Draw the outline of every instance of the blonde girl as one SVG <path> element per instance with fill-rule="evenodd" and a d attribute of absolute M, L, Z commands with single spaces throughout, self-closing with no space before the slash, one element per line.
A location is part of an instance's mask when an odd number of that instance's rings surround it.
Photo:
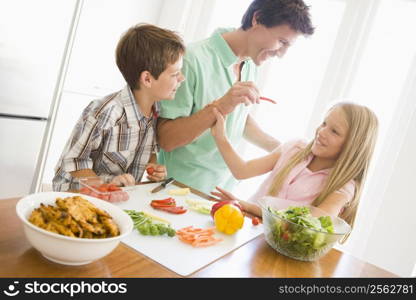
<path fill-rule="evenodd" d="M 243 161 L 226 138 L 223 116 L 215 109 L 217 120 L 211 131 L 219 150 L 232 173 L 238 179 L 244 179 L 272 172 L 248 202 L 239 200 L 245 210 L 256 215 L 261 215 L 261 210 L 254 202 L 264 196 L 270 196 L 290 200 L 300 205 L 313 205 L 325 210 L 328 214 L 341 217 L 353 227 L 360 197 L 377 137 L 378 123 L 376 116 L 368 107 L 352 103 L 342 102 L 331 107 L 327 113 L 323 122 L 316 130 L 315 138 L 309 144 L 299 140 L 283 144 L 274 151 L 266 156 L 248 161 Z M 212 194 L 222 200 L 237 199 L 230 193 L 218 187 Z"/>

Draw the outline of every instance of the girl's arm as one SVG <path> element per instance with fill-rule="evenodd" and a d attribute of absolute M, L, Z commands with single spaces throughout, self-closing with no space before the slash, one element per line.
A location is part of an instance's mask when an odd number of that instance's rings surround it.
<path fill-rule="evenodd" d="M 323 200 L 321 204 L 317 206 L 319 208 L 330 214 L 332 216 L 338 216 L 341 212 L 343 208 L 347 203 L 350 199 L 350 198 L 351 197 L 344 193 L 337 191 L 335 191 Z"/>
<path fill-rule="evenodd" d="M 252 214 L 256 216 L 262 217 L 262 213 L 261 208 L 257 205 L 253 203 L 246 201 L 241 200 L 239 199 L 231 193 L 217 186 L 216 189 L 218 191 L 212 191 L 211 194 L 219 198 L 221 201 L 232 200 L 238 201 L 239 203 L 242 207 L 244 211 Z"/>
<path fill-rule="evenodd" d="M 278 148 L 268 155 L 248 161 L 244 161 L 237 153 L 227 139 L 225 132 L 225 120 L 221 113 L 214 107 L 214 113 L 217 119 L 215 125 L 210 129 L 219 150 L 224 160 L 235 178 L 240 180 L 264 174 L 272 170 L 280 156 L 280 149 Z"/>

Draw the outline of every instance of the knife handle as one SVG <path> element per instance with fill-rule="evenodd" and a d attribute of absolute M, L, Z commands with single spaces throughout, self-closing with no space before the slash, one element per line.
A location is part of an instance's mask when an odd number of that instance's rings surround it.
<path fill-rule="evenodd" d="M 167 181 L 166 179 L 164 183 L 162 183 L 162 185 L 164 188 L 169 184 L 175 180 L 173 179 L 175 178 L 171 177 L 167 179 Z"/>

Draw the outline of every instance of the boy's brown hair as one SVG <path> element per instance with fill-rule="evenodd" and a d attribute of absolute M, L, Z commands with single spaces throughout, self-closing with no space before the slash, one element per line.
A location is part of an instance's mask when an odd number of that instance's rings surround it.
<path fill-rule="evenodd" d="M 119 42 L 116 49 L 116 62 L 118 67 L 124 78 L 132 90 L 140 89 L 138 82 L 140 75 L 143 71 L 149 71 L 154 78 L 158 79 L 159 75 L 171 64 L 175 63 L 185 51 L 185 47 L 182 39 L 175 32 L 149 24 L 141 24 L 134 25 L 124 33 Z"/>

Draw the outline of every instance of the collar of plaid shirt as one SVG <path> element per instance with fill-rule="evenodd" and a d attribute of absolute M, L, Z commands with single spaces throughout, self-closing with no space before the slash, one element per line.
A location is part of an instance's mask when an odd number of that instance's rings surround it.
<path fill-rule="evenodd" d="M 124 89 L 121 92 L 121 102 L 126 112 L 127 121 L 130 127 L 137 126 L 137 120 L 141 120 L 146 117 L 141 111 L 138 106 L 136 102 L 133 94 L 131 90 L 127 84 Z M 153 119 L 157 119 L 159 115 L 160 109 L 160 103 L 156 101 L 152 107 L 153 115 Z"/>

